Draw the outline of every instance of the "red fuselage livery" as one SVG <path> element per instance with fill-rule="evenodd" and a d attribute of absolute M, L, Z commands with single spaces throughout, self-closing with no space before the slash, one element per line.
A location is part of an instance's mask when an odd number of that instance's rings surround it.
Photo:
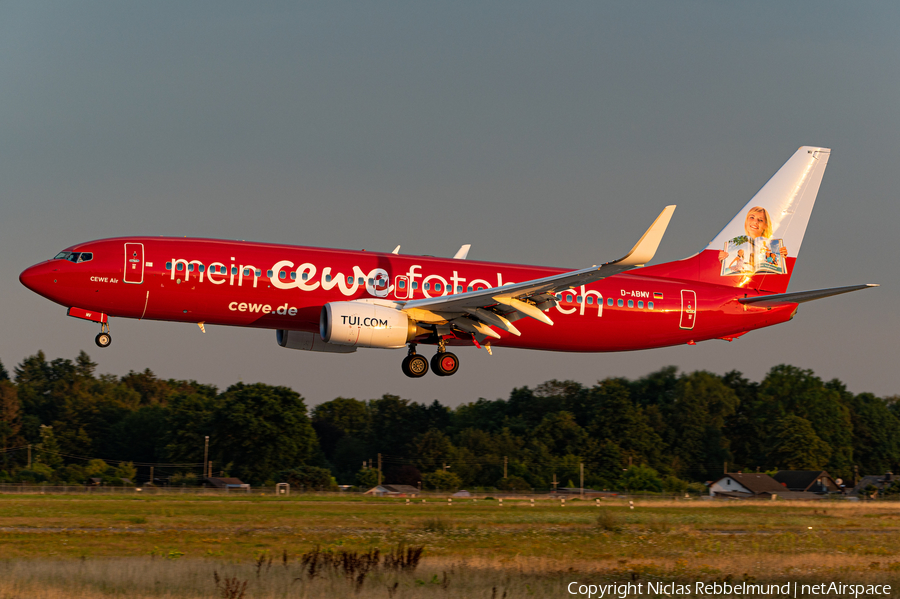
<path fill-rule="evenodd" d="M 829 153 L 828 149 L 803 147 L 788 162 L 710 245 L 695 256 L 675 262 L 643 267 L 655 251 L 675 207 L 668 207 L 625 259 L 579 270 L 470 261 L 461 256 L 454 259 L 220 240 L 154 237 L 113 238 L 77 244 L 24 271 L 19 278 L 26 287 L 69 309 L 69 315 L 101 323 L 98 346 L 110 345 L 108 317 L 116 317 L 275 329 L 282 347 L 347 354 L 359 347 L 410 348 L 402 367 L 407 376 L 422 376 L 430 365 L 415 349 L 420 343 L 438 346 L 430 368 L 441 376 L 455 373 L 459 363 L 447 346 L 470 345 L 580 352 L 637 350 L 734 337 L 791 319 L 800 302 L 866 287 L 858 286 L 797 293 L 785 293 Z"/>

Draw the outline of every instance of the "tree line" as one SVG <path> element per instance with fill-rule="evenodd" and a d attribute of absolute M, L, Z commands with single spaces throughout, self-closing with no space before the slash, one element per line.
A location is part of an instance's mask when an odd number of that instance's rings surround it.
<path fill-rule="evenodd" d="M 127 479 L 147 481 L 152 466 L 155 484 L 198 484 L 206 470 L 205 447 L 215 475 L 234 476 L 255 485 L 287 482 L 307 488 L 328 488 L 338 484 L 374 485 L 380 468 L 383 482 L 437 488 L 545 489 L 579 485 L 583 472 L 585 486 L 600 489 L 663 490 L 676 492 L 717 477 L 725 470 L 823 469 L 848 481 L 856 475 L 879 474 L 900 468 L 900 398 L 851 393 L 837 378 L 826 382 L 810 371 L 783 364 L 772 368 L 761 382 L 750 381 L 735 370 L 722 376 L 703 371 L 681 373 L 671 366 L 636 379 L 607 378 L 589 386 L 578 382 L 551 380 L 533 388 L 515 387 L 506 399 L 480 399 L 451 408 L 437 402 L 421 403 L 389 394 L 373 399 L 337 398 L 308 409 L 301 395 L 288 387 L 238 383 L 223 390 L 191 380 L 160 379 L 150 369 L 121 376 L 96 373 L 96 365 L 84 351 L 74 359 L 48 359 L 39 351 L 8 372 L 0 363 L 0 482 L 40 482 L 82 484 L 91 476 L 116 485 Z"/>

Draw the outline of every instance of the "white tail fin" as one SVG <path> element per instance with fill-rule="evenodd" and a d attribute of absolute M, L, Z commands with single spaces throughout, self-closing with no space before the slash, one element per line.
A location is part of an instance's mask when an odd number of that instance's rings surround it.
<path fill-rule="evenodd" d="M 789 257 L 797 257 L 831 151 L 827 148 L 803 146 L 793 155 L 710 243 L 706 249 L 721 251 L 729 240 L 742 235 L 759 236 L 781 239 L 783 246 L 787 248 Z M 767 230 L 752 234 L 748 227 L 764 227 L 766 223 L 748 223 L 751 210 L 760 214 L 764 211 L 768 226 Z"/>

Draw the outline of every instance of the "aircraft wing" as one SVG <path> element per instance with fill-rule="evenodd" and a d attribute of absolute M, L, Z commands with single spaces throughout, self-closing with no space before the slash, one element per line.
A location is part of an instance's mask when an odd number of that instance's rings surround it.
<path fill-rule="evenodd" d="M 857 285 L 780 294 L 741 298 L 737 299 L 740 303 L 764 307 L 774 307 L 783 306 L 789 304 L 802 303 L 828 297 L 863 289 L 880 286 L 876 284 L 863 284 Z"/>
<path fill-rule="evenodd" d="M 556 305 L 555 293 L 600 280 L 643 265 L 652 259 L 672 216 L 675 206 L 671 205 L 665 208 L 628 254 L 618 260 L 556 275 L 492 288 L 406 302 L 402 309 L 418 320 L 418 316 L 427 315 L 437 316 L 465 331 L 499 339 L 498 334 L 490 329 L 492 325 L 517 335 L 518 331 L 511 325 L 511 321 L 527 316 L 548 324 L 554 324 L 543 312 Z"/>

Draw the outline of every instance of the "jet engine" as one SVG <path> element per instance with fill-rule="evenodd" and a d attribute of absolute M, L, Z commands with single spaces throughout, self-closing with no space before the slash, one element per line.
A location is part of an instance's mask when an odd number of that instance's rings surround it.
<path fill-rule="evenodd" d="M 325 342 L 318 333 L 280 329 L 276 331 L 276 338 L 279 346 L 286 348 L 318 352 L 339 353 L 352 353 L 356 351 L 356 347 L 350 347 L 342 345 L 336 345 Z"/>
<path fill-rule="evenodd" d="M 399 348 L 404 346 L 419 334 L 426 332 L 403 312 L 391 307 L 364 302 L 347 301 L 349 302 L 332 302 L 324 305 L 320 315 L 320 336 L 326 343 L 343 346 L 378 348 Z"/>

